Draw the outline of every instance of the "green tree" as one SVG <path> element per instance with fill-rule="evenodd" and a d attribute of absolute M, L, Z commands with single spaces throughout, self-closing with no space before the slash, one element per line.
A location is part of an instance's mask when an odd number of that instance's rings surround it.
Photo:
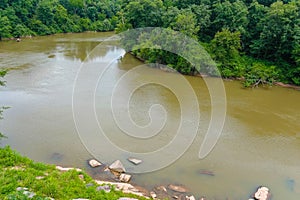
<path fill-rule="evenodd" d="M 200 37 L 203 37 L 205 32 L 207 32 L 207 28 L 211 25 L 211 15 L 212 11 L 210 8 L 210 6 L 204 4 L 196 5 L 194 4 L 190 6 L 190 8 L 195 15 L 197 20 L 197 25 L 199 26 L 200 30 L 200 32 L 198 33 Z"/>
<path fill-rule="evenodd" d="M 245 75 L 244 86 L 247 87 L 257 87 L 257 86 L 266 84 L 268 85 L 272 85 L 276 80 L 279 76 L 279 70 L 274 66 L 267 66 L 261 63 L 253 63 L 246 71 Z"/>
<path fill-rule="evenodd" d="M 171 28 L 174 30 L 181 32 L 186 35 L 190 37 L 195 37 L 200 29 L 198 25 L 197 24 L 197 20 L 195 15 L 191 10 L 187 9 L 184 10 L 182 10 L 176 17 L 174 22 L 170 24 Z"/>
<path fill-rule="evenodd" d="M 10 19 L 9 21 L 8 17 L 4 16 L 5 17 L 1 17 L 0 20 L 0 41 L 3 38 L 11 38 L 12 36 L 12 29 Z"/>
<path fill-rule="evenodd" d="M 55 23 L 54 19 L 54 15 L 55 9 L 58 3 L 57 1 L 53 0 L 41 0 L 38 5 L 36 11 L 37 19 L 41 21 L 44 24 L 49 27 L 50 26 L 51 26 Z"/>
<path fill-rule="evenodd" d="M 248 17 L 247 19 L 248 11 L 246 4 L 242 1 L 238 0 L 232 3 L 228 0 L 224 0 L 226 1 L 222 2 L 215 3 L 213 6 L 212 25 L 213 34 L 220 30 L 225 28 L 231 31 L 238 31 L 243 34 L 246 32 L 246 27 L 248 23 Z"/>
<path fill-rule="evenodd" d="M 263 6 L 265 5 L 260 4 L 255 0 L 249 5 L 248 10 L 249 11 L 248 18 L 249 22 L 247 26 L 247 31 L 243 36 L 243 41 L 245 45 L 245 51 L 250 52 L 250 46 L 252 43 L 252 41 L 257 40 L 260 36 L 260 34 L 262 30 L 261 24 L 260 23 L 261 19 L 265 17 L 267 11 L 267 7 Z"/>
<path fill-rule="evenodd" d="M 238 62 L 240 58 L 239 51 L 241 48 L 240 32 L 236 31 L 237 32 L 232 32 L 227 29 L 223 29 L 221 32 L 217 32 L 214 38 L 211 42 L 211 51 L 213 55 L 214 60 L 215 59 L 219 66 L 219 68 L 221 72 L 224 77 L 230 77 L 239 76 L 242 70 L 241 67 Z"/>
<path fill-rule="evenodd" d="M 285 60 L 291 63 L 292 52 L 297 46 L 300 42 L 300 37 L 294 37 L 300 35 L 299 22 L 300 22 L 299 17 L 300 9 L 295 2 L 291 2 L 287 4 L 279 1 L 272 4 L 267 13 L 265 17 L 261 19 L 260 24 L 262 28 L 259 39 L 255 40 L 251 46 L 251 51 L 255 56 L 276 61 Z"/>
<path fill-rule="evenodd" d="M 132 24 L 133 28 L 146 27 L 158 27 L 162 25 L 161 18 L 161 13 L 163 8 L 163 4 L 161 0 L 133 0 L 135 1 L 130 1 L 130 3 L 126 5 L 124 12 L 127 23 Z"/>
<path fill-rule="evenodd" d="M 13 32 L 13 36 L 16 37 L 21 37 L 28 36 L 33 34 L 32 31 L 29 30 L 25 25 L 21 24 L 18 24 L 14 27 Z"/>

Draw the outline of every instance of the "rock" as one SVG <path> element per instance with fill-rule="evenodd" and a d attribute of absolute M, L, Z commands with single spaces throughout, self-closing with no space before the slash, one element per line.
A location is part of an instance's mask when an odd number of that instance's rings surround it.
<path fill-rule="evenodd" d="M 102 171 L 107 172 L 111 170 L 107 167 L 104 167 L 106 168 Z"/>
<path fill-rule="evenodd" d="M 135 158 L 128 158 L 129 161 L 134 164 L 137 165 L 143 162 L 142 161 L 142 160 Z"/>
<path fill-rule="evenodd" d="M 96 183 L 100 185 L 107 184 L 115 186 L 116 190 L 120 190 L 124 192 L 124 193 L 128 193 L 133 194 L 140 196 L 144 196 L 144 194 L 139 190 L 135 187 L 128 183 L 123 183 L 113 182 L 103 181 L 95 180 Z"/>
<path fill-rule="evenodd" d="M 123 165 L 120 160 L 116 160 L 116 161 L 112 163 L 109 167 L 111 170 L 121 173 L 126 172 L 126 171 Z"/>
<path fill-rule="evenodd" d="M 87 184 L 86 185 L 87 188 L 94 186 L 94 184 L 93 183 L 89 183 Z"/>
<path fill-rule="evenodd" d="M 126 183 L 130 181 L 131 177 L 131 175 L 122 173 L 121 175 L 120 173 L 119 179 L 120 181 L 125 182 L 126 182 Z"/>
<path fill-rule="evenodd" d="M 56 169 L 60 171 L 64 172 L 72 170 L 76 170 L 77 172 L 81 172 L 82 170 L 78 168 L 65 168 L 60 166 L 56 166 Z"/>
<path fill-rule="evenodd" d="M 186 200 L 196 200 L 194 196 L 186 196 Z"/>
<path fill-rule="evenodd" d="M 156 199 L 157 197 L 156 193 L 152 191 L 151 190 L 150 195 L 152 199 Z"/>
<path fill-rule="evenodd" d="M 36 194 L 33 192 L 28 191 L 24 191 L 23 194 L 27 196 L 29 198 L 33 198 Z"/>
<path fill-rule="evenodd" d="M 99 186 L 95 189 L 98 191 L 101 191 L 102 190 L 108 193 L 111 191 L 111 187 L 108 185 L 102 185 L 104 186 Z"/>
<path fill-rule="evenodd" d="M 173 197 L 174 199 L 178 199 L 179 197 L 175 195 Z"/>
<path fill-rule="evenodd" d="M 100 162 L 94 159 L 92 159 L 89 161 L 89 165 L 94 168 L 102 165 Z"/>
<path fill-rule="evenodd" d="M 157 187 L 156 188 L 156 189 L 162 191 L 167 192 L 167 189 L 163 186 L 159 186 Z"/>
<path fill-rule="evenodd" d="M 199 173 L 203 175 L 214 176 L 215 175 L 212 171 L 206 170 L 201 170 Z"/>
<path fill-rule="evenodd" d="M 15 189 L 18 191 L 23 191 L 24 190 L 25 191 L 29 189 L 25 187 L 19 187 Z"/>
<path fill-rule="evenodd" d="M 264 186 L 260 187 L 257 189 L 257 192 L 255 192 L 254 197 L 256 200 L 268 200 L 270 196 L 269 191 L 270 190 L 266 187 L 262 187 Z"/>
<path fill-rule="evenodd" d="M 170 189 L 176 192 L 184 193 L 187 192 L 187 189 L 181 186 L 173 185 L 171 184 L 167 187 Z"/>
<path fill-rule="evenodd" d="M 84 175 L 80 174 L 79 176 L 78 174 L 79 179 L 84 180 Z"/>
<path fill-rule="evenodd" d="M 45 179 L 44 178 L 44 176 L 39 176 L 35 177 L 37 180 Z"/>

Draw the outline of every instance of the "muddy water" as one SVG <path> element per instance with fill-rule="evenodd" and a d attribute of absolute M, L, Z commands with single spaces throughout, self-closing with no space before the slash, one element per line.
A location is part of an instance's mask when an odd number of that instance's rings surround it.
<path fill-rule="evenodd" d="M 112 115 L 111 96 L 116 86 L 124 75 L 136 66 L 141 66 L 141 62 L 128 55 L 121 60 L 116 59 L 125 53 L 123 49 L 114 46 L 114 42 L 102 42 L 111 37 L 113 33 L 84 33 L 32 38 L 21 42 L 7 41 L 0 43 L 0 67 L 12 69 L 6 77 L 7 86 L 0 91 L 0 104 L 12 107 L 4 112 L 4 119 L 0 123 L 1 131 L 9 137 L 2 141 L 2 145 L 8 145 L 34 160 L 61 165 L 88 168 L 86 160 L 94 156 L 100 156 L 102 162 L 109 163 L 116 159 L 122 159 L 127 168 L 134 171 L 134 167 L 125 160 L 133 152 L 141 153 L 154 152 L 169 144 L 176 135 L 182 115 L 180 100 L 181 96 L 189 96 L 188 92 L 181 90 L 176 94 L 171 89 L 158 84 L 148 84 L 142 85 L 131 93 L 130 100 L 125 106 L 121 100 L 127 98 L 127 90 L 131 90 L 136 82 L 142 82 L 152 78 L 166 80 L 179 87 L 180 75 L 168 73 L 142 66 L 121 83 L 116 103 L 116 112 Z M 200 120 L 197 135 L 183 155 L 172 164 L 156 171 L 134 175 L 133 181 L 150 188 L 154 185 L 176 183 L 186 185 L 192 193 L 199 197 L 204 195 L 210 199 L 247 199 L 248 195 L 259 185 L 266 185 L 271 188 L 274 200 L 284 199 L 297 200 L 300 196 L 300 92 L 277 87 L 252 89 L 243 89 L 238 81 L 224 81 L 227 99 L 227 109 L 225 125 L 218 143 L 210 154 L 202 160 L 198 159 L 199 148 L 207 131 L 211 115 L 211 102 L 206 84 L 200 77 L 184 77 L 194 90 L 198 101 Z M 129 108 L 131 119 L 137 126 L 144 127 L 152 121 L 165 124 L 158 133 L 139 132 L 142 135 L 129 136 L 124 133 L 124 127 L 117 127 L 115 119 L 123 115 L 124 106 Z M 152 163 L 147 161 L 142 164 L 150 166 L 154 163 L 163 163 L 169 156 L 179 153 L 175 151 L 156 155 Z M 114 151 L 104 142 L 108 138 L 114 145 L 125 150 L 125 152 Z M 202 174 L 204 169 L 213 172 L 214 176 Z M 185 120 L 192 124 L 195 120 L 190 115 Z M 99 126 L 105 133 L 105 139 L 99 133 Z M 75 105 L 76 113 L 72 113 L 72 100 Z M 192 105 L 185 105 L 191 110 L 198 110 Z M 75 86 L 76 99 L 71 99 Z M 180 135 L 183 142 L 188 135 Z M 192 134 L 187 130 L 185 134 Z"/>

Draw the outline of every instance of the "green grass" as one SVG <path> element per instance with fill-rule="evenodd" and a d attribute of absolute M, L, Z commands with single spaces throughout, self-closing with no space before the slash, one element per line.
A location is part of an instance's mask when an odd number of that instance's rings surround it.
<path fill-rule="evenodd" d="M 143 200 L 144 198 L 129 194 L 125 194 L 119 191 L 117 191 L 112 187 L 111 191 L 107 193 L 103 190 L 97 191 L 98 186 L 91 177 L 84 172 L 77 172 L 75 169 L 67 172 L 61 172 L 55 169 L 55 165 L 48 165 L 40 163 L 36 163 L 29 159 L 20 155 L 16 152 L 10 149 L 10 147 L 6 147 L 4 148 L 0 148 L 0 199 L 9 200 L 24 200 L 28 199 L 39 200 L 53 199 L 58 200 L 82 198 L 90 199 L 113 200 L 122 197 L 131 197 Z M 34 198 L 29 198 L 28 195 L 24 194 L 24 191 L 27 191 L 35 194 Z M 27 190 L 16 191 L 18 187 L 25 188 L 29 188 Z M 78 175 L 83 175 L 83 181 Z"/>

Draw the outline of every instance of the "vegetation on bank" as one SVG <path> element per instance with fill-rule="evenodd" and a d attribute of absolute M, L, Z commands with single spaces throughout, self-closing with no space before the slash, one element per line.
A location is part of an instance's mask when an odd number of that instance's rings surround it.
<path fill-rule="evenodd" d="M 82 0 L 3 0 L 0 3 L 0 38 L 18 37 L 32 35 L 44 35 L 58 33 L 92 31 L 107 31 L 114 30 L 121 32 L 132 28 L 149 27 L 161 27 L 178 31 L 198 41 L 205 46 L 210 55 L 216 62 L 222 76 L 227 78 L 240 77 L 245 79 L 245 86 L 253 86 L 263 83 L 271 84 L 275 81 L 280 81 L 300 85 L 300 0 L 238 0 L 234 1 L 228 0 L 104 0 L 98 1 Z M 149 62 L 155 62 L 165 64 L 185 74 L 193 74 L 196 68 L 179 56 L 169 53 L 149 49 L 142 52 L 137 51 L 136 54 Z M 162 61 L 162 55 L 166 56 Z"/>
<path fill-rule="evenodd" d="M 29 159 L 20 155 L 8 147 L 0 148 L 0 199 L 7 200 L 24 200 L 29 199 L 38 200 L 63 199 L 67 200 L 81 198 L 90 199 L 109 200 L 118 199 L 121 197 L 132 197 L 142 200 L 146 198 L 124 193 L 117 191 L 112 187 L 112 191 L 108 192 L 97 189 L 99 187 L 90 176 L 83 172 L 79 172 L 75 170 L 64 172 L 59 171 L 52 165 L 48 165 L 40 163 L 36 163 Z"/>

